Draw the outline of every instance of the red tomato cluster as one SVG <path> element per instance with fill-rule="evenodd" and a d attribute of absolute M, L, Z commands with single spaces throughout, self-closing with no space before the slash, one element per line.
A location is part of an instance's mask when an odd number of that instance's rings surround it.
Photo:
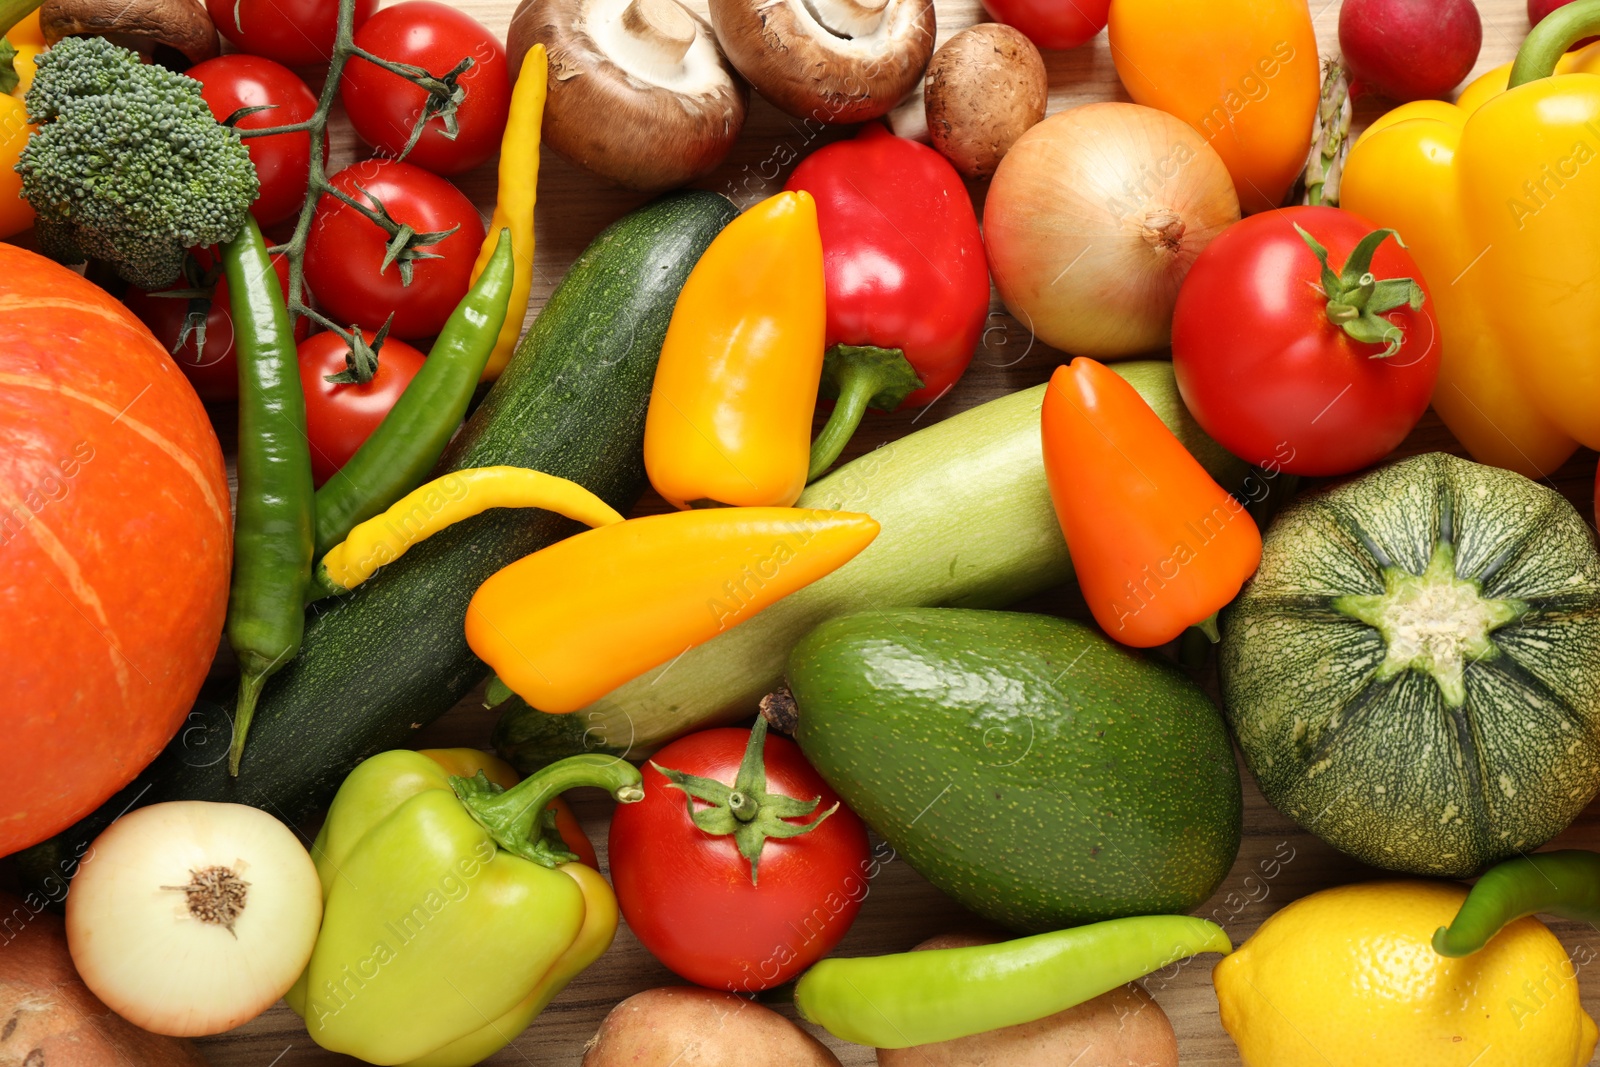
<path fill-rule="evenodd" d="M 297 350 L 302 385 L 306 406 L 306 428 L 309 439 L 314 483 L 320 487 L 351 458 L 387 415 L 425 362 L 425 354 L 402 341 L 387 338 L 380 348 L 376 371 L 370 381 L 337 383 L 327 380 L 347 370 L 349 346 L 338 333 L 324 331 L 301 342 Z M 373 331 L 362 331 L 369 345 L 375 338 Z"/>

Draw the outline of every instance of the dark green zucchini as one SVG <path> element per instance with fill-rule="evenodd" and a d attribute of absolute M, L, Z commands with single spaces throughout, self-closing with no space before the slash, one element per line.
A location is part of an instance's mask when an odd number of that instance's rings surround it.
<path fill-rule="evenodd" d="M 300 655 L 270 681 L 260 701 L 238 779 L 226 773 L 232 716 L 203 700 L 171 744 L 130 786 L 70 830 L 30 851 L 24 863 L 32 875 L 66 871 L 96 833 L 130 805 L 177 799 L 230 801 L 256 805 L 292 823 L 324 808 L 347 773 L 366 756 L 407 743 L 415 729 L 449 710 L 489 673 L 467 647 L 462 626 L 468 602 L 480 583 L 507 564 L 575 532 L 579 525 L 549 513 L 501 510 L 474 518 L 419 544 L 350 596 L 323 603 L 308 621 Z M 632 508 L 644 486 L 642 443 L 644 420 L 659 353 L 678 292 L 704 249 L 736 213 L 726 197 L 706 192 L 684 192 L 657 199 L 608 227 L 578 259 L 522 341 L 512 361 L 440 461 L 442 471 L 503 464 L 525 466 L 577 481 L 623 512 Z"/>

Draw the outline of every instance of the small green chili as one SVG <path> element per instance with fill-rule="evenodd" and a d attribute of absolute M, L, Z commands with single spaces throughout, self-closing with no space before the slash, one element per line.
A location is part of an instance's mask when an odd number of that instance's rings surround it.
<path fill-rule="evenodd" d="M 280 284 L 254 219 L 223 250 L 239 369 L 238 484 L 234 542 L 234 568 L 225 630 L 242 668 L 229 759 L 229 772 L 236 776 L 254 710 L 264 682 L 298 652 L 304 629 L 304 594 L 313 561 L 314 496 L 304 402 L 293 335 Z"/>
<path fill-rule="evenodd" d="M 1432 938 L 1435 951 L 1446 957 L 1464 957 L 1479 951 L 1505 926 L 1524 917 L 1544 913 L 1600 925 L 1600 854 L 1579 849 L 1541 853 L 1508 861 L 1488 870 L 1474 886 L 1449 927 L 1440 928 Z"/>
<path fill-rule="evenodd" d="M 502 228 L 493 258 L 451 315 L 420 370 L 387 415 L 349 461 L 315 493 L 316 556 L 344 540 L 356 525 L 382 512 L 426 480 L 462 420 L 507 316 L 516 271 L 509 231 Z"/>
<path fill-rule="evenodd" d="M 1214 923 L 1186 916 L 1162 915 L 1118 919 L 997 944 L 847 959 L 824 959 L 800 977 L 794 1000 L 802 1017 L 849 1041 L 880 1048 L 900 1048 L 949 1040 L 1045 1018 L 1201 952 L 1231 953 L 1229 937 Z"/>

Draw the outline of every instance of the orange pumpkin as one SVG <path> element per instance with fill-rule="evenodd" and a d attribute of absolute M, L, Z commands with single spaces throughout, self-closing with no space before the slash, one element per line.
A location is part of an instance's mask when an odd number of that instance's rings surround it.
<path fill-rule="evenodd" d="M 31 845 L 71 825 L 125 785 L 163 748 L 185 718 L 216 650 L 226 607 L 231 551 L 229 497 L 221 449 L 193 388 L 147 329 L 108 294 L 73 272 L 30 252 L 0 243 L 0 856 Z"/>

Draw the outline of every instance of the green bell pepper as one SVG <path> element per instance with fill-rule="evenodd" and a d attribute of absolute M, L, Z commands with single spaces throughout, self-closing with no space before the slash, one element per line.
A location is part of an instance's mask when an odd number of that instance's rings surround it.
<path fill-rule="evenodd" d="M 615 757 L 589 753 L 557 762 L 507 790 L 489 780 L 481 768 L 473 778 L 451 775 L 436 756 L 410 751 L 389 751 L 362 762 L 342 784 L 312 851 L 324 892 L 324 919 L 308 968 L 286 998 L 320 1046 L 377 1064 L 416 1067 L 468 1067 L 514 1040 L 563 986 L 609 946 L 618 923 L 615 896 L 599 873 L 579 863 L 557 835 L 550 803 L 565 789 L 598 785 L 626 804 L 643 798 L 638 769 Z"/>

